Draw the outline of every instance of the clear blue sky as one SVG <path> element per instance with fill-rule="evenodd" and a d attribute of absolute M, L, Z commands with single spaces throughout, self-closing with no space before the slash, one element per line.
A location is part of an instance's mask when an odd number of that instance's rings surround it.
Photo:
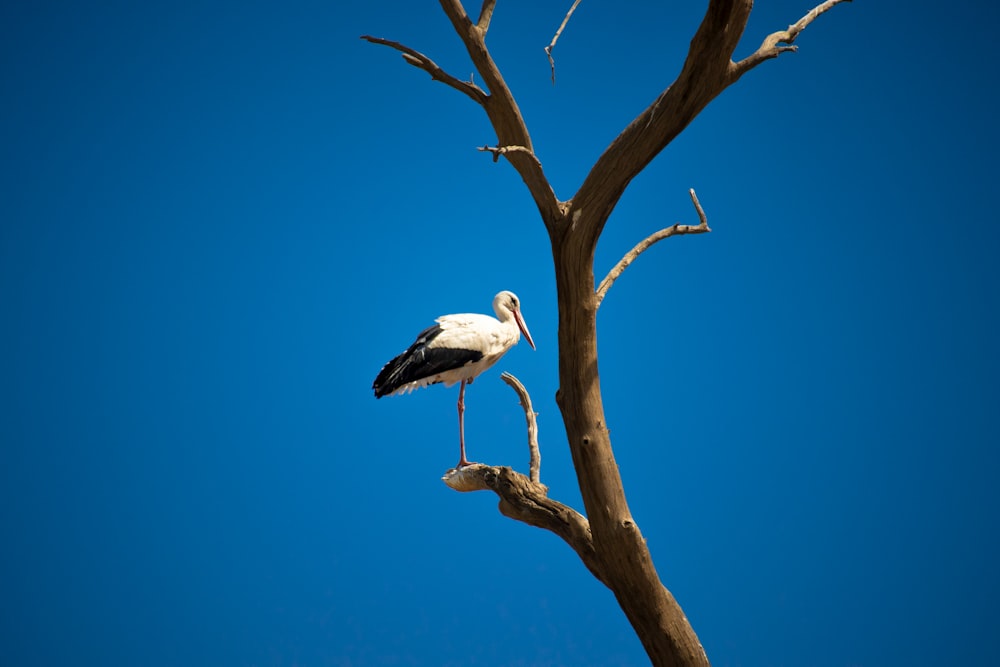
<path fill-rule="evenodd" d="M 400 39 L 463 79 L 473 70 L 436 3 L 6 3 L 0 11 L 0 662 L 9 666 L 638 665 L 646 656 L 612 597 L 556 537 L 501 517 L 492 494 L 455 494 L 438 479 L 457 459 L 455 387 L 374 401 L 369 387 L 380 367 L 441 313 L 488 310 L 500 289 L 516 291 L 539 350 L 520 345 L 469 389 L 466 427 L 471 459 L 527 469 L 522 412 L 498 372 L 509 369 L 529 387 L 539 412 L 543 478 L 553 497 L 581 509 L 558 412 L 555 292 L 547 239 L 527 192 L 511 168 L 473 150 L 496 139 L 480 107 L 358 35 Z M 998 574 L 998 251 L 995 32 L 1000 13 L 991 3 L 857 1 L 824 15 L 799 38 L 800 51 L 762 65 L 715 101 L 632 185 L 607 226 L 597 257 L 598 279 L 637 240 L 675 221 L 696 222 L 686 190 L 697 189 L 714 232 L 664 241 L 641 257 L 612 288 L 599 315 L 600 368 L 609 425 L 630 503 L 660 570 L 717 666 L 875 666 L 997 663 Z M 558 43 L 556 87 L 543 52 L 570 1 L 499 4 L 488 41 L 527 118 L 539 156 L 560 198 L 569 198 L 610 139 L 674 78 L 704 6 L 583 2 Z M 802 15 L 815 1 L 759 3 L 739 54 Z"/>

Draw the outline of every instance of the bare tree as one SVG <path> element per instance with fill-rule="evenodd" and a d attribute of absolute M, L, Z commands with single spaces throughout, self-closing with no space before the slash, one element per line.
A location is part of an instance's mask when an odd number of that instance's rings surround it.
<path fill-rule="evenodd" d="M 813 20 L 844 0 L 825 0 L 787 28 L 767 35 L 758 49 L 740 61 L 732 58 L 752 10 L 753 0 L 710 0 L 678 77 L 615 138 L 598 159 L 573 198 L 558 200 L 533 149 L 531 138 L 515 100 L 485 42 L 497 0 L 484 0 L 476 21 L 469 17 L 460 0 L 439 0 L 485 86 L 456 78 L 444 71 L 427 56 L 398 42 L 365 35 L 361 38 L 399 50 L 407 62 L 472 99 L 484 109 L 497 135 L 497 146 L 480 148 L 497 160 L 503 155 L 522 177 L 541 215 L 552 244 L 558 299 L 559 388 L 556 394 L 587 516 L 549 498 L 537 474 L 537 444 L 533 441 L 530 478 L 505 467 L 476 464 L 447 474 L 444 481 L 461 491 L 490 489 L 500 496 L 499 509 L 504 515 L 556 533 L 574 549 L 590 572 L 612 590 L 655 665 L 708 665 L 708 659 L 696 635 L 677 602 L 659 578 L 643 536 L 630 514 L 606 424 L 599 382 L 595 316 L 603 298 L 615 280 L 639 254 L 655 242 L 673 235 L 709 232 L 708 220 L 693 190 L 690 194 L 699 218 L 699 225 L 674 225 L 647 237 L 626 254 L 595 288 L 593 261 L 598 240 L 610 215 L 631 180 L 719 94 L 760 63 L 796 48 L 792 43 Z M 513 378 L 505 377 L 518 391 L 528 419 L 529 435 L 533 433 L 534 417 L 527 393 Z M 555 77 L 552 49 L 580 0 L 576 0 L 546 50 Z"/>

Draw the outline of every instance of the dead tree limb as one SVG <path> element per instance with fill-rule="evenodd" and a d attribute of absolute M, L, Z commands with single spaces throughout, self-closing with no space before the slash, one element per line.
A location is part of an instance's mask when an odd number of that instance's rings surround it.
<path fill-rule="evenodd" d="M 513 152 L 519 152 L 529 155 L 538 165 L 541 169 L 541 163 L 531 150 L 523 146 L 498 146 L 494 147 L 486 146 L 478 147 L 479 152 L 490 152 L 493 156 L 493 161 L 497 162 L 500 156 Z"/>
<path fill-rule="evenodd" d="M 800 33 L 819 16 L 842 2 L 851 2 L 851 0 L 827 0 L 811 10 L 794 24 L 790 25 L 786 30 L 774 32 L 767 36 L 757 51 L 732 66 L 731 75 L 735 80 L 759 64 L 769 59 L 778 57 L 781 53 L 798 50 L 793 43 Z"/>
<path fill-rule="evenodd" d="M 571 16 L 579 4 L 581 0 L 575 0 L 565 16 L 562 22 L 556 31 L 551 41 L 544 49 L 549 61 L 551 72 L 551 79 L 553 86 L 555 83 L 555 64 L 552 52 L 562 32 L 565 28 Z"/>
<path fill-rule="evenodd" d="M 495 492 L 500 499 L 499 510 L 505 516 L 554 533 L 564 540 L 579 556 L 584 564 L 594 576 L 603 581 L 605 567 L 599 562 L 587 519 L 570 507 L 547 497 L 547 488 L 506 466 L 492 466 L 476 463 L 461 468 L 449 470 L 442 478 L 453 490 L 464 492 L 487 490 Z"/>
<path fill-rule="evenodd" d="M 496 5 L 496 0 L 484 0 L 481 8 L 480 15 L 477 21 L 477 27 L 484 35 L 487 31 Z"/>
<path fill-rule="evenodd" d="M 514 376 L 507 372 L 501 373 L 501 379 L 514 389 L 518 396 L 526 416 L 529 453 L 529 473 L 530 481 L 534 483 L 540 483 L 540 452 L 538 442 L 537 416 L 532 407 L 530 396 L 521 382 Z"/>
<path fill-rule="evenodd" d="M 708 225 L 707 217 L 698 199 L 694 189 L 690 189 L 689 193 L 699 217 L 700 223 L 696 225 L 682 225 L 678 223 L 653 233 L 641 241 L 627 253 L 623 257 L 609 272 L 599 285 L 596 291 L 596 301 L 598 307 L 613 283 L 640 254 L 659 241 L 677 235 L 706 233 L 711 231 Z"/>
<path fill-rule="evenodd" d="M 388 46 L 401 52 L 405 61 L 410 64 L 429 73 L 434 80 L 439 81 L 465 94 L 481 105 L 485 104 L 487 97 L 486 93 L 472 82 L 464 82 L 449 74 L 442 69 L 428 57 L 421 53 L 398 42 L 366 35 L 360 38 L 372 43 Z"/>

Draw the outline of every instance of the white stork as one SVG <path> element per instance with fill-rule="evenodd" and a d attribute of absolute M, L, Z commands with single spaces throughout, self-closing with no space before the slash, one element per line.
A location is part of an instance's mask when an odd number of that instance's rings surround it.
<path fill-rule="evenodd" d="M 438 383 L 451 386 L 457 382 L 461 383 L 458 401 L 458 410 L 460 434 L 460 458 L 457 468 L 470 465 L 465 455 L 464 432 L 464 399 L 465 387 L 502 357 L 510 348 L 517 344 L 522 332 L 531 348 L 536 348 L 521 314 L 518 297 L 510 291 L 500 291 L 493 300 L 493 307 L 498 319 L 486 315 L 469 313 L 445 315 L 436 319 L 436 324 L 424 330 L 407 350 L 390 361 L 381 369 L 373 384 L 375 397 L 407 393 L 418 388 Z"/>

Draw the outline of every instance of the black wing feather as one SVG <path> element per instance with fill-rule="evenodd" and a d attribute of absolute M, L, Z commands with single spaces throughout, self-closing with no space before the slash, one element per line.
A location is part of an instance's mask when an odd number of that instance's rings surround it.
<path fill-rule="evenodd" d="M 430 347 L 430 343 L 442 332 L 441 324 L 435 324 L 419 334 L 416 340 L 406 351 L 389 361 L 380 371 L 373 384 L 373 388 L 376 398 L 391 394 L 405 384 L 421 380 L 446 371 L 456 369 L 480 360 L 483 356 L 482 351 L 450 348 Z"/>

